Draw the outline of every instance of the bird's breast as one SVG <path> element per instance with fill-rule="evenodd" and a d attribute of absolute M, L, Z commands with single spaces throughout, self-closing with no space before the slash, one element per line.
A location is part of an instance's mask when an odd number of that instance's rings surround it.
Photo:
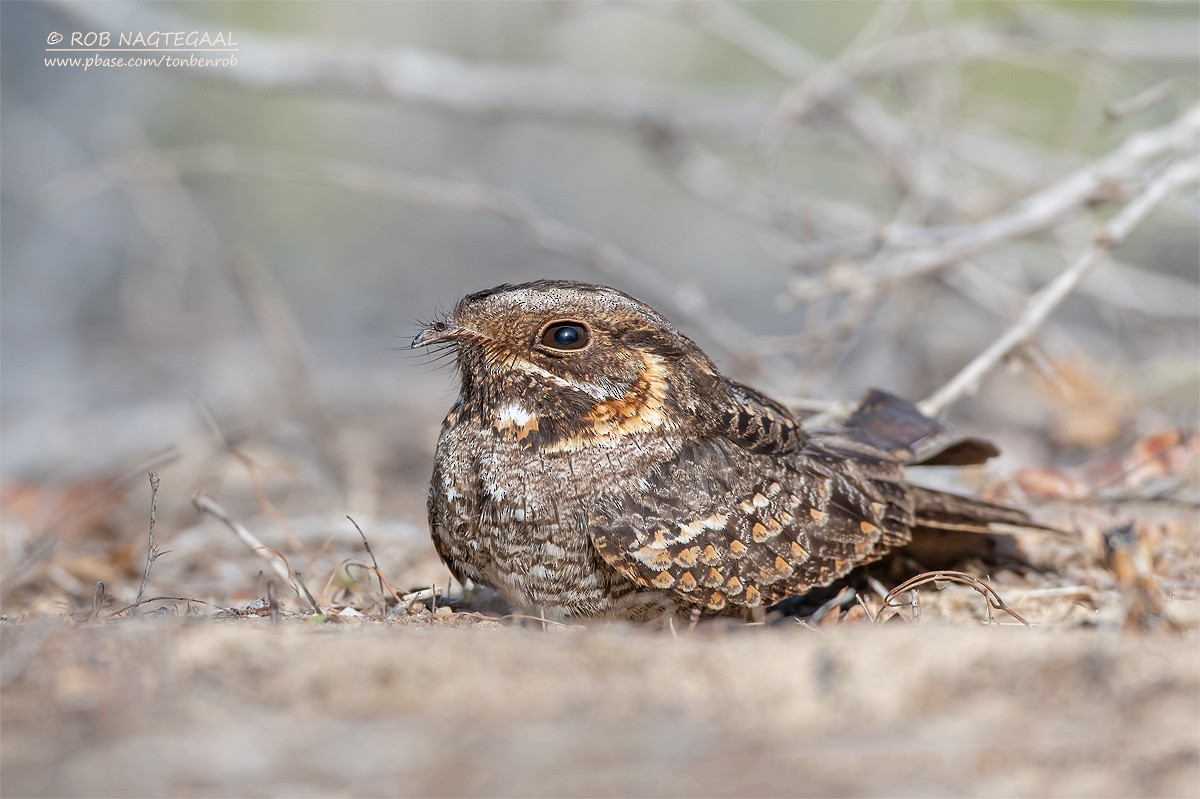
<path fill-rule="evenodd" d="M 528 447 L 525 440 L 541 428 L 537 415 L 516 402 L 498 407 L 491 424 L 467 423 L 462 419 L 444 430 L 438 446 L 431 509 L 439 518 L 432 533 L 468 577 L 496 588 L 512 602 L 527 607 L 558 608 L 566 615 L 577 615 L 585 608 L 596 613 L 619 592 L 613 585 L 617 577 L 597 554 L 588 533 L 588 517 L 606 494 L 620 488 L 643 493 L 651 490 L 649 474 L 671 452 L 662 437 L 640 433 L 624 433 L 618 446 Z"/>

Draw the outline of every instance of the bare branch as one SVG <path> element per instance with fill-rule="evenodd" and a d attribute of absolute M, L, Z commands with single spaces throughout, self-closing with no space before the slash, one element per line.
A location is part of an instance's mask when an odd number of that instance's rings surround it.
<path fill-rule="evenodd" d="M 696 197 L 714 206 L 793 235 L 798 228 L 806 228 L 825 236 L 863 235 L 861 231 L 872 231 L 878 227 L 878 221 L 871 213 L 856 205 L 822 198 L 790 196 L 786 213 L 773 199 L 763 181 L 735 168 L 706 148 L 679 137 L 653 136 L 647 138 L 647 146 L 670 177 Z M 776 248 L 785 251 L 793 247 L 790 237 Z"/>
<path fill-rule="evenodd" d="M 668 6 L 716 37 L 737 48 L 787 79 L 799 83 L 805 83 L 826 67 L 833 76 L 837 70 L 810 53 L 797 42 L 757 19 L 741 5 L 722 2 L 695 2 Z M 858 137 L 879 155 L 885 166 L 906 192 L 920 189 L 920 176 L 913 171 L 911 160 L 912 147 L 903 126 L 869 95 L 852 91 L 846 85 L 843 92 L 828 98 L 832 108 Z M 786 103 L 777 108 L 778 118 L 786 119 Z"/>
<path fill-rule="evenodd" d="M 1106 106 L 1105 114 L 1110 122 L 1115 122 L 1143 111 L 1169 98 L 1174 88 L 1174 80 L 1166 79 L 1150 86 L 1130 97 L 1120 101 L 1115 101 Z"/>
<path fill-rule="evenodd" d="M 940 389 L 919 404 L 921 411 L 929 416 L 937 416 L 960 397 L 975 390 L 984 377 L 1014 350 L 1028 342 L 1049 315 L 1074 289 L 1078 284 L 1111 250 L 1117 246 L 1165 199 L 1180 188 L 1200 182 L 1200 158 L 1195 158 L 1174 165 L 1147 185 L 1144 190 L 1094 234 L 1094 243 L 1070 267 L 1028 300 L 1020 316 L 1007 330 Z"/>
<path fill-rule="evenodd" d="M 1081 14 L 1044 4 L 1018 3 L 1011 7 L 1024 23 L 1037 32 L 1040 37 L 1064 46 L 1097 54 L 1119 61 L 1178 61 L 1194 64 L 1200 52 L 1194 23 L 1180 20 L 1146 18 L 1140 15 L 1120 15 L 1107 13 Z"/>
<path fill-rule="evenodd" d="M 1195 281 L 1131 264 L 1110 257 L 1105 265 L 1078 287 L 1080 293 L 1116 308 L 1154 317 L 1194 318 L 1200 315 L 1200 304 L 1197 300 L 1200 287 Z M 1050 280 L 1057 272 L 1053 264 L 1034 260 L 1027 268 L 1031 275 L 1042 280 Z"/>
<path fill-rule="evenodd" d="M 631 127 L 681 128 L 693 134 L 749 140 L 772 116 L 770 100 L 748 94 L 744 87 L 729 91 L 668 87 L 631 80 L 602 80 L 565 71 L 490 62 L 478 63 L 415 48 L 371 49 L 357 43 L 252 34 L 242 30 L 237 37 L 240 49 L 236 68 L 186 70 L 187 78 L 230 84 L 252 91 L 281 92 L 306 92 L 408 103 L 453 113 L 499 118 L 510 114 L 562 122 Z M 114 13 L 113 8 L 86 2 L 56 2 L 55 7 L 65 15 L 94 29 L 197 30 L 196 22 L 155 9 L 152 24 L 141 20 L 145 13 L 135 5 Z"/>
<path fill-rule="evenodd" d="M 777 114 L 793 124 L 797 123 L 813 109 L 845 90 L 857 91 L 856 74 L 870 62 L 871 56 L 878 53 L 878 48 L 870 43 L 875 39 L 894 40 L 895 30 L 909 11 L 910 4 L 906 2 L 882 3 L 870 19 L 855 36 L 854 40 L 834 59 L 823 64 L 786 93 L 778 103 Z"/>
<path fill-rule="evenodd" d="M 890 231 L 890 244 L 858 270 L 840 270 L 825 278 L 795 280 L 790 287 L 793 297 L 804 300 L 839 292 L 875 288 L 929 273 L 1005 241 L 1021 237 L 1054 225 L 1067 215 L 1099 197 L 1113 194 L 1113 189 L 1131 180 L 1155 160 L 1171 154 L 1193 151 L 1200 131 L 1200 106 L 1194 106 L 1169 125 L 1134 135 L 1110 154 L 1037 192 L 1012 206 L 1008 211 L 991 217 L 975 225 L 950 229 L 911 229 Z"/>
<path fill-rule="evenodd" d="M 313 180 L 357 192 L 385 196 L 453 211 L 487 214 L 506 220 L 539 247 L 582 264 L 604 276 L 625 282 L 669 303 L 673 316 L 706 333 L 714 344 L 742 364 L 757 365 L 753 334 L 731 317 L 713 306 L 696 284 L 683 284 L 610 242 L 552 219 L 524 198 L 477 181 L 438 178 L 343 161 L 315 161 L 276 151 L 221 145 L 203 145 L 125 154 L 56 178 L 45 186 L 42 198 L 51 208 L 62 208 L 130 180 L 172 180 L 183 174 L 225 174 L 289 180 Z"/>

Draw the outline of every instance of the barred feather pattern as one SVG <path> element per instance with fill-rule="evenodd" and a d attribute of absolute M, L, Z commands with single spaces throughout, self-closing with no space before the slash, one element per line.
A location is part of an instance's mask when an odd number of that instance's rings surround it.
<path fill-rule="evenodd" d="M 699 347 L 648 306 L 614 289 L 564 280 L 498 287 L 462 298 L 450 315 L 425 327 L 413 344 L 455 347 L 462 393 L 442 425 L 429 495 L 429 515 L 434 546 L 456 578 L 493 587 L 515 605 L 556 618 L 603 616 L 641 618 L 648 607 L 706 614 L 753 615 L 779 601 L 823 586 L 909 542 L 918 526 L 987 530 L 990 522 L 1021 523 L 1021 512 L 912 486 L 892 455 L 837 433 L 809 434 L 786 408 L 752 388 L 724 378 Z M 579 336 L 563 348 L 546 332 L 565 324 Z"/>

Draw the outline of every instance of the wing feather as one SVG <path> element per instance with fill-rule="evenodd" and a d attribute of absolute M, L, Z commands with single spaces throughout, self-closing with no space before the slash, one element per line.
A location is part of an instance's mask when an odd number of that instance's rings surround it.
<path fill-rule="evenodd" d="M 660 467 L 649 481 L 657 487 L 652 510 L 637 493 L 619 491 L 603 498 L 589 518 L 589 531 L 597 551 L 616 570 L 643 588 L 671 592 L 677 601 L 713 612 L 733 612 L 765 606 L 830 582 L 907 540 L 907 521 L 911 522 L 911 505 L 892 506 L 906 497 L 891 490 L 891 479 L 878 486 L 866 473 L 864 463 L 850 462 L 851 470 L 818 446 L 806 445 L 787 455 L 757 452 L 720 436 L 683 444 L 676 459 Z"/>
<path fill-rule="evenodd" d="M 589 516 L 589 535 L 602 558 L 622 575 L 642 588 L 670 593 L 677 602 L 715 613 L 737 613 L 774 603 L 824 585 L 911 542 L 915 527 L 986 531 L 991 522 L 1019 523 L 1028 517 L 1018 511 L 914 486 L 906 482 L 901 462 L 859 435 L 843 432 L 808 435 L 784 407 L 750 388 L 729 382 L 731 400 L 702 435 L 681 441 L 675 458 L 658 466 L 646 481 L 654 487 L 652 500 L 639 491 L 618 487 L 603 496 Z"/>

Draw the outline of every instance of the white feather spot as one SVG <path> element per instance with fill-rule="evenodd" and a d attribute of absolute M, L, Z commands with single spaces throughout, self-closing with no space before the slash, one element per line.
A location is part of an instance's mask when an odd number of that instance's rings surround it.
<path fill-rule="evenodd" d="M 510 423 L 522 428 L 529 423 L 535 416 L 527 409 L 515 402 L 508 402 L 500 407 L 497 416 L 497 420 L 504 425 Z"/>

